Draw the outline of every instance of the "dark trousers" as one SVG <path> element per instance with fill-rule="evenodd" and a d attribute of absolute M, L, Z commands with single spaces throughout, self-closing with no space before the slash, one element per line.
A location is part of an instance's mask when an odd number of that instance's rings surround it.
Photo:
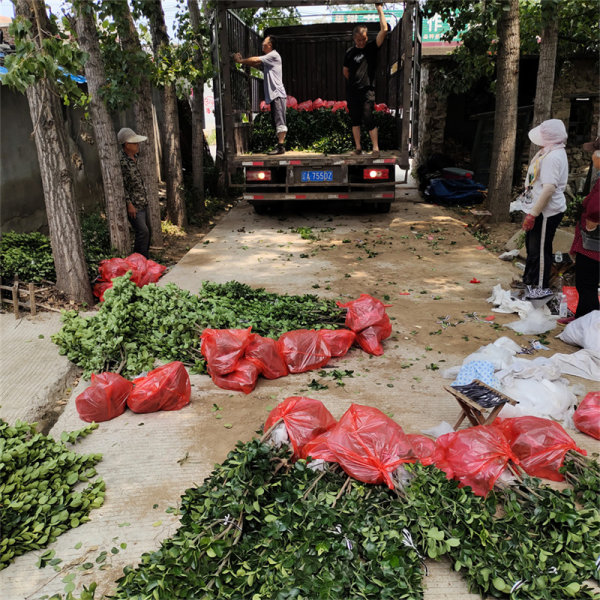
<path fill-rule="evenodd" d="M 144 257 L 149 258 L 150 238 L 150 229 L 147 209 L 137 209 L 135 220 L 128 216 L 130 223 L 134 229 L 135 239 L 133 252 L 142 254 Z"/>
<path fill-rule="evenodd" d="M 600 308 L 600 303 L 598 297 L 598 288 L 600 277 L 600 262 L 576 252 L 575 269 L 576 288 L 579 296 L 577 308 L 575 316 L 578 318 Z"/>
<path fill-rule="evenodd" d="M 540 263 L 542 258 L 544 263 L 543 274 L 543 281 L 540 287 L 547 288 L 549 285 L 549 281 L 552 264 L 552 244 L 555 233 L 563 217 L 564 213 L 560 213 L 545 219 L 542 214 L 536 218 L 533 229 L 526 233 L 526 244 L 527 256 L 525 269 L 523 277 L 523 282 L 528 285 L 539 286 Z M 544 228 L 544 221 L 545 220 L 545 231 Z"/>

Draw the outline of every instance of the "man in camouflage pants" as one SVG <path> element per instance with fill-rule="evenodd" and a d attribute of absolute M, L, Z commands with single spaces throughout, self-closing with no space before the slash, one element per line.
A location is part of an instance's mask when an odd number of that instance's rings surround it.
<path fill-rule="evenodd" d="M 145 136 L 137 135 L 131 128 L 122 128 L 117 135 L 118 141 L 122 148 L 120 156 L 120 161 L 124 184 L 128 218 L 135 232 L 134 252 L 140 253 L 147 258 L 149 257 L 150 235 L 148 208 L 148 200 L 144 184 L 137 163 L 137 156 L 139 152 L 139 143 L 148 140 Z"/>

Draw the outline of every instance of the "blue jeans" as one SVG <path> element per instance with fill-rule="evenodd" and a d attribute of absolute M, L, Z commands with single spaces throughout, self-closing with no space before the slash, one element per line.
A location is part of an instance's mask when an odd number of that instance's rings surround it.
<path fill-rule="evenodd" d="M 134 219 L 128 217 L 130 223 L 134 229 L 135 237 L 133 253 L 141 253 L 144 257 L 149 258 L 150 238 L 150 228 L 148 218 L 148 213 L 147 209 L 137 209 L 136 216 Z"/>

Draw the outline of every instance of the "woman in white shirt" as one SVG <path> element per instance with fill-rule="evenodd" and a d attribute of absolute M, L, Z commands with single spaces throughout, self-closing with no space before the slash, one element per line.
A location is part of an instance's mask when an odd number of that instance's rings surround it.
<path fill-rule="evenodd" d="M 543 122 L 529 132 L 529 138 L 535 144 L 541 147 L 530 163 L 526 179 L 526 185 L 531 187 L 533 202 L 526 215 L 522 226 L 526 233 L 527 258 L 523 279 L 524 284 L 540 288 L 548 288 L 552 261 L 552 244 L 554 236 L 566 209 L 566 200 L 564 194 L 568 176 L 568 163 L 565 147 L 567 133 L 563 122 L 558 119 L 551 119 Z"/>

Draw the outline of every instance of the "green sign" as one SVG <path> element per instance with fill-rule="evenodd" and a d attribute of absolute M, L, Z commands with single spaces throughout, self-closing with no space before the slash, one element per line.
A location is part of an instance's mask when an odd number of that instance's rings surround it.
<path fill-rule="evenodd" d="M 443 43 L 442 37 L 451 27 L 443 21 L 438 14 L 428 19 L 423 19 L 422 32 L 422 41 L 424 44 L 431 43 Z M 355 23 L 378 22 L 379 18 L 377 12 L 332 11 L 332 23 Z M 402 19 L 403 9 L 384 10 L 386 17 L 393 16 L 398 20 Z M 460 36 L 454 38 L 453 42 L 459 42 Z"/>

